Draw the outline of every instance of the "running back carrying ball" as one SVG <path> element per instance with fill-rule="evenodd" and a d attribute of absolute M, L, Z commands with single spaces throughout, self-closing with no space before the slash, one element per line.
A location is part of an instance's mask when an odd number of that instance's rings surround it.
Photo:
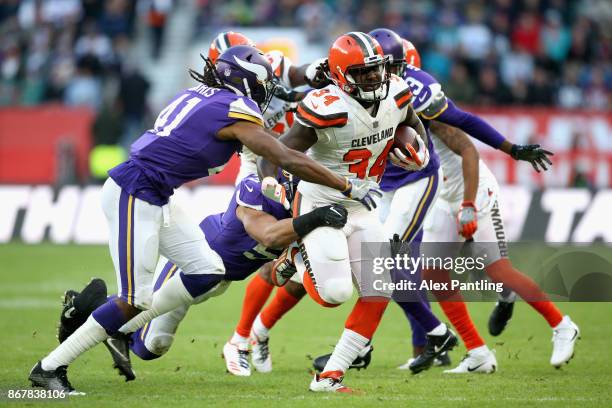
<path fill-rule="evenodd" d="M 398 148 L 405 156 L 410 156 L 410 152 L 406 149 L 406 145 L 411 145 L 418 153 L 418 144 L 416 140 L 417 133 L 414 129 L 408 126 L 399 126 L 396 130 L 394 137 L 394 147 Z"/>
<path fill-rule="evenodd" d="M 396 130 L 394 137 L 394 147 L 390 154 L 390 158 L 393 164 L 399 165 L 407 170 L 415 171 L 421 168 L 423 164 L 418 158 L 417 154 L 422 148 L 425 152 L 425 161 L 428 161 L 428 152 L 424 143 L 413 128 L 408 126 L 399 126 Z M 414 162 L 414 166 L 408 166 L 399 159 L 407 159 Z"/>

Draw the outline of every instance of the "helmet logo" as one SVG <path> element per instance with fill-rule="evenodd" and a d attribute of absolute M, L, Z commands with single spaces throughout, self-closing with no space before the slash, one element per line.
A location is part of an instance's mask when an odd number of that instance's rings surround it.
<path fill-rule="evenodd" d="M 239 66 L 248 71 L 256 75 L 257 79 L 260 83 L 266 81 L 268 78 L 268 73 L 265 67 L 261 65 L 242 60 L 238 58 L 234 55 L 234 59 Z"/>
<path fill-rule="evenodd" d="M 224 75 L 227 76 L 225 77 L 230 76 L 231 72 L 231 70 L 229 67 L 225 68 L 224 73 Z"/>

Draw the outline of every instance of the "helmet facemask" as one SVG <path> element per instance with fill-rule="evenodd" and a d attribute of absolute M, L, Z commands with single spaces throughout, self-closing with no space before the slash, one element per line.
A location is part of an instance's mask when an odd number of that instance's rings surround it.
<path fill-rule="evenodd" d="M 382 57 L 378 55 L 366 58 L 364 64 L 350 66 L 344 75 L 347 83 L 350 89 L 349 93 L 356 99 L 368 102 L 373 102 L 385 99 L 388 96 L 390 75 L 389 70 L 388 57 Z"/>
<path fill-rule="evenodd" d="M 393 74 L 402 77 L 405 71 L 407 65 L 406 61 L 402 58 L 401 60 L 395 61 L 392 55 L 388 55 L 389 59 L 389 68 L 390 74 Z"/>

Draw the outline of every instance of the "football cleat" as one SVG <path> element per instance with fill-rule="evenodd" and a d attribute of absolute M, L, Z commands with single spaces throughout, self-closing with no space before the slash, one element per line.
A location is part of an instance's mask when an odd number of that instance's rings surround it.
<path fill-rule="evenodd" d="M 92 312 L 98 307 L 105 303 L 107 299 L 107 290 L 105 282 L 101 279 L 93 278 L 80 293 L 73 290 L 69 290 L 65 292 L 62 304 L 62 309 L 57 337 L 61 344 L 66 339 L 84 323 Z"/>
<path fill-rule="evenodd" d="M 494 373 L 497 369 L 497 361 L 494 353 L 483 345 L 484 349 L 480 351 L 476 349 L 469 351 L 456 368 L 444 371 L 444 373 L 454 374 L 477 373 L 485 373 L 489 374 Z"/>
<path fill-rule="evenodd" d="M 268 373 L 272 371 L 272 362 L 270 353 L 269 348 L 269 338 L 262 339 L 255 335 L 255 332 L 251 331 L 250 339 L 250 343 L 252 352 L 252 363 L 255 369 L 259 372 L 264 373 Z"/>
<path fill-rule="evenodd" d="M 450 366 L 452 364 L 450 356 L 447 352 L 443 352 L 435 359 L 434 360 L 433 366 L 438 367 Z"/>
<path fill-rule="evenodd" d="M 85 393 L 76 391 L 67 378 L 67 366 L 61 366 L 54 370 L 43 370 L 40 360 L 32 369 L 28 377 L 33 387 L 40 387 L 49 390 L 63 391 L 68 395 L 85 395 Z"/>
<path fill-rule="evenodd" d="M 568 363 L 574 355 L 574 349 L 576 341 L 580 338 L 580 331 L 578 327 L 568 316 L 564 316 L 562 321 L 553 330 L 553 335 L 552 339 L 553 345 L 553 352 L 549 363 L 556 368 L 560 368 L 564 363 Z"/>
<path fill-rule="evenodd" d="M 228 342 L 224 346 L 222 356 L 224 358 L 227 370 L 230 373 L 237 376 L 250 376 L 251 372 L 249 360 L 249 355 L 248 342 L 244 345 L 238 345 Z"/>
<path fill-rule="evenodd" d="M 458 340 L 454 332 L 447 327 L 446 333 L 439 336 L 427 335 L 428 340 L 423 353 L 416 357 L 414 361 L 408 366 L 414 375 L 429 368 L 433 365 L 434 360 L 441 354 L 446 351 L 452 350 L 457 344 Z"/>
<path fill-rule="evenodd" d="M 344 374 L 340 371 L 330 371 L 319 374 L 316 374 L 310 384 L 309 390 L 315 392 L 329 392 L 352 393 L 353 391 L 352 389 L 342 384 L 343 376 Z"/>
<path fill-rule="evenodd" d="M 502 333 L 513 314 L 514 302 L 510 302 L 498 301 L 495 306 L 490 316 L 488 323 L 488 327 L 489 333 L 493 336 L 497 336 Z"/>
<path fill-rule="evenodd" d="M 122 333 L 118 333 L 103 342 L 114 360 L 114 367 L 118 370 L 120 375 L 124 376 L 126 382 L 134 380 L 136 376 L 131 364 L 129 352 L 129 343 L 130 337 Z"/>
<path fill-rule="evenodd" d="M 369 343 L 359 354 L 349 367 L 349 369 L 358 369 L 356 370 L 366 369 L 369 365 L 371 361 L 373 346 Z M 327 354 L 317 357 L 313 362 L 313 366 L 316 371 L 320 373 L 324 370 L 326 364 L 331 356 L 331 354 Z"/>
<path fill-rule="evenodd" d="M 435 367 L 439 367 L 450 366 L 452 363 L 449 355 L 448 352 L 443 352 L 445 353 L 441 353 L 438 357 L 434 359 L 433 366 Z M 416 358 L 412 357 L 407 360 L 407 362 L 397 367 L 397 369 L 402 370 L 409 370 L 412 363 L 415 359 Z"/>

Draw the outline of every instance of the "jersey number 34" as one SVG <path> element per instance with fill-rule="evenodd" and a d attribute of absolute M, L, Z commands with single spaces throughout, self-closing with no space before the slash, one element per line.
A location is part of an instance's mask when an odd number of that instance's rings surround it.
<path fill-rule="evenodd" d="M 372 152 L 366 148 L 359 148 L 348 151 L 343 157 L 344 162 L 352 162 L 349 166 L 349 171 L 355 174 L 358 179 L 365 179 L 367 174 L 368 177 L 377 177 L 377 181 L 380 181 L 385 169 L 387 156 L 394 144 L 394 140 L 390 139 L 379 156 L 375 160 L 371 167 L 369 165 Z"/>

